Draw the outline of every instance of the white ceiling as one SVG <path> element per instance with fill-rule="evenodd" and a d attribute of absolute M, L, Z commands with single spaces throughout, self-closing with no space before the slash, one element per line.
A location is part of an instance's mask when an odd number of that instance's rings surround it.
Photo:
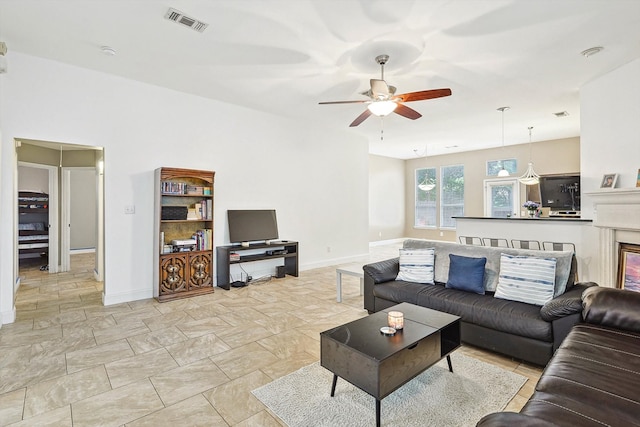
<path fill-rule="evenodd" d="M 579 87 L 595 78 L 640 57 L 640 0 L 174 0 L 0 0 L 0 40 L 8 43 L 7 63 L 11 74 L 11 52 L 21 52 L 252 108 L 306 120 L 368 137 L 371 153 L 407 159 L 428 147 L 429 155 L 502 146 L 502 114 L 496 108 L 511 106 L 504 116 L 506 145 L 525 143 L 529 140 L 527 126 L 533 126 L 533 141 L 574 137 L 580 134 Z M 319 101 L 366 99 L 359 93 L 368 89 L 370 78 L 379 78 L 380 70 L 374 59 L 379 54 L 391 55 L 385 70 L 385 81 L 398 87 L 398 93 L 449 87 L 453 96 L 407 104 L 424 115 L 415 122 L 395 114 L 384 119 L 384 140 L 380 141 L 381 119 L 372 116 L 355 129 L 347 127 L 365 108 L 364 104 L 318 105 Z M 210 25 L 202 34 L 163 18 L 170 6 Z M 606 50 L 588 59 L 579 52 L 594 46 L 603 46 Z M 100 51 L 105 44 L 118 52 L 110 57 Z M 559 119 L 552 113 L 567 111 L 570 116 Z"/>

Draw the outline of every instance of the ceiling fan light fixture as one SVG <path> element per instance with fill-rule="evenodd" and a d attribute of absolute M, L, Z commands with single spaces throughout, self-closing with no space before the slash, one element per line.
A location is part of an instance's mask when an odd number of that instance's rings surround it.
<path fill-rule="evenodd" d="M 370 103 L 367 107 L 371 113 L 379 117 L 383 117 L 388 115 L 392 113 L 397 107 L 397 103 L 393 101 L 387 100 L 383 100 L 381 101 L 374 101 Z"/>

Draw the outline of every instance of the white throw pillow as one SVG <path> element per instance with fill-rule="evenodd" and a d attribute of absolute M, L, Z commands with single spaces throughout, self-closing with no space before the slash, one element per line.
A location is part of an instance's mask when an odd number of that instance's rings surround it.
<path fill-rule="evenodd" d="M 494 296 L 498 298 L 527 303 L 542 306 L 554 297 L 554 290 L 556 263 L 558 261 L 554 258 L 542 258 L 522 256 L 514 256 L 501 254 L 499 278 L 497 288 Z"/>
<path fill-rule="evenodd" d="M 396 279 L 405 281 L 429 284 L 434 284 L 434 260 L 435 248 L 428 248 L 426 249 L 400 249 L 399 264 L 399 272 Z"/>

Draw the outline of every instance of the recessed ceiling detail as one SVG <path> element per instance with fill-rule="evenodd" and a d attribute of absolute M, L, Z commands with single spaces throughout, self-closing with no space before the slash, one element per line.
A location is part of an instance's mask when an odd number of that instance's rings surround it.
<path fill-rule="evenodd" d="M 170 8 L 165 15 L 165 18 L 169 20 L 190 28 L 198 32 L 202 33 L 208 26 L 208 24 L 194 18 L 190 17 L 175 9 Z"/>

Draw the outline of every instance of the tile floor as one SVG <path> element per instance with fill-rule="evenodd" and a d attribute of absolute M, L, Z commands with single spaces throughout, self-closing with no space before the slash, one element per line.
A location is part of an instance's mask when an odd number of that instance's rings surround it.
<path fill-rule="evenodd" d="M 22 280 L 16 301 L 17 322 L 0 327 L 0 426 L 200 426 L 282 426 L 249 391 L 319 360 L 319 332 L 366 315 L 363 309 L 357 277 L 343 276 L 343 303 L 336 303 L 335 267 L 303 271 L 298 278 L 288 277 L 226 291 L 218 289 L 213 294 L 159 304 L 152 299 L 104 307 L 101 303 L 102 284 L 93 280 L 93 254 L 73 255 L 71 272 L 58 274 L 42 273 L 37 268 L 21 270 Z M 458 351 L 522 374 L 530 378 L 506 409 L 518 411 L 530 395 L 542 369 L 464 345 Z M 397 256 L 397 244 L 372 248 L 370 261 Z"/>

